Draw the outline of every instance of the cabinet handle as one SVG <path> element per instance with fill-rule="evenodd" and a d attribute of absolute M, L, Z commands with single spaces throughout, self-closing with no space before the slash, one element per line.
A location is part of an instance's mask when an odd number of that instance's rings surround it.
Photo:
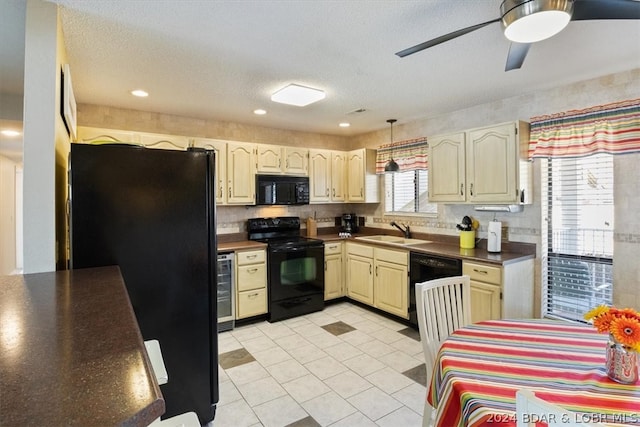
<path fill-rule="evenodd" d="M 221 184 L 219 190 L 220 197 L 224 196 L 223 195 L 223 187 Z"/>
<path fill-rule="evenodd" d="M 232 192 L 232 190 L 230 186 L 229 188 L 229 198 L 231 198 Z"/>
<path fill-rule="evenodd" d="M 253 269 L 248 269 L 247 272 L 252 274 L 258 271 L 258 268 L 251 268 Z"/>
<path fill-rule="evenodd" d="M 260 294 L 256 292 L 257 293 L 248 294 L 247 297 L 250 298 L 254 298 L 258 296 Z"/>
<path fill-rule="evenodd" d="M 247 255 L 246 258 L 249 259 L 255 259 L 257 256 L 257 254 L 253 254 L 251 255 Z"/>
<path fill-rule="evenodd" d="M 329 190 L 330 189 L 326 188 L 326 195 L 328 198 L 329 194 Z"/>
<path fill-rule="evenodd" d="M 372 272 L 372 265 L 368 266 L 370 267 L 369 270 L 370 270 L 369 273 L 371 276 Z"/>
<path fill-rule="evenodd" d="M 460 187 L 460 195 L 462 196 L 464 195 L 463 188 L 463 184 L 461 184 Z"/>
<path fill-rule="evenodd" d="M 332 196 L 335 197 L 335 188 L 333 188 L 332 191 Z"/>
<path fill-rule="evenodd" d="M 471 183 L 470 186 L 470 195 L 473 196 L 473 183 Z"/>
<path fill-rule="evenodd" d="M 326 272 L 327 268 L 327 262 L 325 259 L 324 265 L 324 269 Z"/>
<path fill-rule="evenodd" d="M 378 266 L 376 266 L 375 272 L 376 278 L 378 275 Z"/>
<path fill-rule="evenodd" d="M 286 163 L 286 167 L 288 170 L 289 166 L 289 159 L 287 159 Z"/>
<path fill-rule="evenodd" d="M 475 268 L 472 270 L 477 273 L 484 274 L 488 274 L 488 271 L 484 270 L 479 270 Z"/>
<path fill-rule="evenodd" d="M 363 189 L 361 186 L 360 193 L 361 198 L 363 195 Z"/>
<path fill-rule="evenodd" d="M 281 168 L 281 159 L 279 159 L 278 162 L 278 168 Z"/>

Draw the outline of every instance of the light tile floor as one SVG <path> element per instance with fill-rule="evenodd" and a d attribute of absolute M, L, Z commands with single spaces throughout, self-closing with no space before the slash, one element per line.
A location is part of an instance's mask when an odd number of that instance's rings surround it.
<path fill-rule="evenodd" d="M 426 392 L 424 358 L 418 332 L 398 322 L 348 302 L 342 302 L 328 306 L 322 311 L 274 323 L 261 322 L 239 327 L 219 334 L 219 349 L 220 397 L 215 418 L 209 427 L 250 427 L 257 426 L 274 427 L 331 426 L 335 427 L 382 426 L 420 426 Z"/>

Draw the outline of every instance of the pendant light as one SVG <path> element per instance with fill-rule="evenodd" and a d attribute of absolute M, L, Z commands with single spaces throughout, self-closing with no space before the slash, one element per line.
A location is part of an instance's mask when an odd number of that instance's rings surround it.
<path fill-rule="evenodd" d="M 390 130 L 391 152 L 391 159 L 387 163 L 384 168 L 385 172 L 391 173 L 398 172 L 400 168 L 393 158 L 393 124 L 398 120 L 394 119 L 388 119 L 387 121 L 390 125 Z"/>

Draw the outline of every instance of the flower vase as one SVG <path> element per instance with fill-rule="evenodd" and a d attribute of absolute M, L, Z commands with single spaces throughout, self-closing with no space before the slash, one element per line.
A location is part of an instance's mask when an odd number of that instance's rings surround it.
<path fill-rule="evenodd" d="M 626 384 L 635 384 L 638 380 L 638 353 L 616 341 L 614 337 L 610 335 L 606 350 L 606 369 L 608 377 L 619 383 Z"/>

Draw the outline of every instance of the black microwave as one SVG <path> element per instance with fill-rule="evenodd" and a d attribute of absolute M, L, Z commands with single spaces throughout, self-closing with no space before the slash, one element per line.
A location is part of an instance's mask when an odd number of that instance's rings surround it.
<path fill-rule="evenodd" d="M 309 178 L 300 176 L 264 175 L 256 175 L 256 205 L 296 205 L 309 204 Z"/>

